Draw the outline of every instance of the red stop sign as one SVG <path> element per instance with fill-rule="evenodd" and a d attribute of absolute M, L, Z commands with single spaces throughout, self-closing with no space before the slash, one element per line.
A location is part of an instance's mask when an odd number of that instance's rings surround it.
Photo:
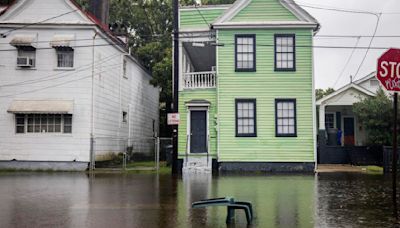
<path fill-rule="evenodd" d="M 378 59 L 378 63 L 376 76 L 377 78 L 385 88 L 389 91 L 400 91 L 400 49 L 396 49 L 392 48 L 387 51 Z"/>

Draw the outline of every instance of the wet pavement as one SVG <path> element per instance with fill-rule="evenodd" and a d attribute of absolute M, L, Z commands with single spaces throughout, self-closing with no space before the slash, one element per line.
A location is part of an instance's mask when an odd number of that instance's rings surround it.
<path fill-rule="evenodd" d="M 391 184 L 389 176 L 352 173 L 322 173 L 315 175 L 222 175 L 213 177 L 209 175 L 195 175 L 173 178 L 168 175 L 144 174 L 98 174 L 91 176 L 84 173 L 1 173 L 0 178 L 0 227 L 114 227 L 225 227 L 226 208 L 218 207 L 203 209 L 191 209 L 191 202 L 206 198 L 232 196 L 239 200 L 252 201 L 254 209 L 255 219 L 250 227 L 392 227 Z M 236 222 L 228 227 L 247 227 L 244 214 L 239 211 L 236 215 Z"/>

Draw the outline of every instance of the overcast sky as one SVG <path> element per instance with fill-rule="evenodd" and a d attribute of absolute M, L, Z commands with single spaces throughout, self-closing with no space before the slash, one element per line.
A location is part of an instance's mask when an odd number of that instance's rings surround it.
<path fill-rule="evenodd" d="M 371 36 L 373 34 L 377 20 L 377 16 L 366 14 L 348 13 L 317 9 L 306 7 L 306 5 L 315 6 L 357 10 L 377 12 L 382 12 L 376 35 L 398 35 L 399 37 L 393 38 L 383 38 L 375 37 L 371 46 L 382 47 L 400 47 L 400 0 L 294 0 L 300 5 L 318 20 L 321 25 L 321 28 L 317 35 L 362 35 Z M 344 69 L 345 65 L 351 54 L 352 49 L 330 49 L 314 48 L 314 64 L 316 88 L 324 88 L 333 87 L 337 89 L 350 82 L 350 75 L 359 79 L 375 70 L 377 59 L 385 50 L 369 50 L 368 54 L 358 74 L 355 76 L 357 70 L 367 50 L 360 49 L 356 49 L 346 68 Z M 314 37 L 314 46 L 355 46 L 358 38 L 336 38 Z M 358 46 L 367 47 L 371 39 L 367 37 L 359 40 Z M 343 74 L 335 85 L 335 83 L 344 68 Z"/>

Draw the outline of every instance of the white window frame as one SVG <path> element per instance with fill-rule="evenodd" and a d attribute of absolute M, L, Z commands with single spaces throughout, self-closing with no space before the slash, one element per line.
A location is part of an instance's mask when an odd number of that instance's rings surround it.
<path fill-rule="evenodd" d="M 122 66 L 123 78 L 128 79 L 128 64 L 126 58 L 123 58 Z"/>
<path fill-rule="evenodd" d="M 21 46 L 17 47 L 17 58 L 24 57 L 28 57 L 32 59 L 33 59 L 33 63 L 32 67 L 24 68 L 26 67 L 21 67 L 17 66 L 19 70 L 20 69 L 27 69 L 31 68 L 31 69 L 36 67 L 36 49 L 32 47 L 29 47 L 33 50 L 24 50 L 25 48 L 29 48 L 28 47 L 24 47 Z"/>
<path fill-rule="evenodd" d="M 70 50 L 62 50 L 62 48 L 55 48 L 55 69 L 64 70 L 73 70 L 75 66 L 75 53 L 74 49 L 71 48 Z M 59 66 L 59 54 L 67 54 L 65 53 L 72 54 L 72 66 Z"/>
<path fill-rule="evenodd" d="M 30 134 L 28 135 L 35 134 L 47 134 L 45 135 L 52 134 L 57 134 L 70 135 L 73 133 L 72 126 L 73 116 L 69 114 L 50 114 L 52 113 L 47 114 L 27 114 L 15 113 L 14 118 L 15 134 L 19 135 L 23 135 Z M 40 115 L 60 115 L 61 119 L 60 124 L 60 132 L 49 132 L 48 130 L 44 132 L 42 131 L 37 131 L 33 130 L 33 132 L 28 132 L 28 117 L 29 115 L 33 115 L 33 118 L 39 118 L 41 122 L 41 120 L 42 116 Z M 24 115 L 24 132 L 22 133 L 17 133 L 17 115 Z M 65 121 L 66 115 L 70 116 L 71 120 L 71 124 L 66 124 Z M 65 127 L 71 127 L 71 131 L 69 132 L 65 132 Z M 48 125 L 48 116 L 47 117 L 47 124 L 45 125 Z M 41 124 L 39 124 L 39 128 L 41 128 Z M 39 115 L 39 117 L 35 116 Z M 32 126 L 35 127 L 35 125 Z"/>

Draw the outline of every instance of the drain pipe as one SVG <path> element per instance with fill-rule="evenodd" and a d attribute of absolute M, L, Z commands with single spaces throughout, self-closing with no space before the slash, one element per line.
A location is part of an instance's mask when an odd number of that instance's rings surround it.
<path fill-rule="evenodd" d="M 95 96 L 95 88 L 94 90 L 95 82 L 95 40 L 99 32 L 95 31 L 92 42 L 92 67 L 91 71 L 92 75 L 91 80 L 92 78 L 91 85 L 91 121 L 90 140 L 90 170 L 94 170 L 95 168 L 95 160 L 94 141 L 94 122 Z"/>

